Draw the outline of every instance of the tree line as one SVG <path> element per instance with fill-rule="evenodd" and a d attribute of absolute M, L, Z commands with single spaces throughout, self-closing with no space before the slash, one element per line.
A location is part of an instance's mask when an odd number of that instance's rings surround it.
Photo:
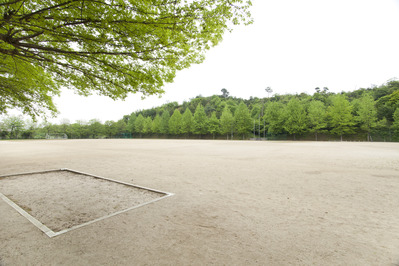
<path fill-rule="evenodd" d="M 313 95 L 303 93 L 294 95 L 290 94 L 269 96 L 272 91 L 270 87 L 266 88 L 268 97 L 243 99 L 230 96 L 226 89 L 221 90 L 222 94 L 208 97 L 198 96 L 182 103 L 172 102 L 154 108 L 136 111 L 116 121 L 107 121 L 103 123 L 96 119 L 71 123 L 66 118 L 58 124 L 44 123 L 38 125 L 32 121 L 26 122 L 20 117 L 13 116 L 7 117 L 0 122 L 0 138 L 44 138 L 48 135 L 57 134 L 65 134 L 70 138 L 203 138 L 246 139 L 250 138 L 265 139 L 277 139 L 338 140 L 389 141 L 399 141 L 399 81 L 392 80 L 380 86 L 359 89 L 351 92 L 332 93 L 326 88 L 316 88 Z"/>

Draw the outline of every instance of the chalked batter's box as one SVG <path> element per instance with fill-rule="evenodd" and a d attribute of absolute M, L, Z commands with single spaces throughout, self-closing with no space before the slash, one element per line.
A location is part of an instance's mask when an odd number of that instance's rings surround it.
<path fill-rule="evenodd" d="M 12 207 L 50 237 L 53 237 L 84 226 L 165 198 L 174 194 L 157 190 L 122 182 L 116 180 L 80 172 L 64 168 L 64 169 L 0 176 L 0 197 Z"/>

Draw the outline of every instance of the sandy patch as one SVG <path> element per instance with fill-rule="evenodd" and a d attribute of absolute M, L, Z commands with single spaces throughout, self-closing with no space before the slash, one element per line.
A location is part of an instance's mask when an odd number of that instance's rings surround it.
<path fill-rule="evenodd" d="M 101 218 L 157 199 L 166 195 L 161 193 L 122 184 L 72 172 L 59 170 L 43 173 L 34 173 L 0 178 L 0 192 L 28 213 L 53 231 L 57 232 Z"/>

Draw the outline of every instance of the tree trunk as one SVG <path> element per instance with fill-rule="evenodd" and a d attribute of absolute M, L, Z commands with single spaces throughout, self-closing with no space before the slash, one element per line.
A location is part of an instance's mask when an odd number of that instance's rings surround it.
<path fill-rule="evenodd" d="M 341 143 L 343 140 L 342 134 L 341 133 L 340 137 Z"/>
<path fill-rule="evenodd" d="M 317 142 L 318 140 L 318 136 L 316 131 L 315 133 L 315 138 Z"/>

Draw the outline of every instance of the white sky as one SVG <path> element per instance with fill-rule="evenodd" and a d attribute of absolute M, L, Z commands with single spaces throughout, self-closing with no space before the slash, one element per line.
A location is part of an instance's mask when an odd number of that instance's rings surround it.
<path fill-rule="evenodd" d="M 208 52 L 204 63 L 177 73 L 174 83 L 165 85 L 165 93 L 161 99 L 154 95 L 141 101 L 141 95 L 131 95 L 124 101 L 114 101 L 105 97 L 96 96 L 82 97 L 74 95 L 72 91 L 65 90 L 56 102 L 60 112 L 59 117 L 50 121 L 57 122 L 66 117 L 72 122 L 80 120 L 100 119 L 103 123 L 107 120 L 117 120 L 136 110 L 149 108 L 173 101 L 183 102 L 198 95 L 206 96 L 221 94 L 220 90 L 225 87 L 232 96 L 247 98 L 251 96 L 266 97 L 265 88 L 269 86 L 278 94 L 307 92 L 312 95 L 315 87 L 328 87 L 332 92 L 351 91 L 361 87 L 368 87 L 374 84 L 379 85 L 394 77 L 399 78 L 399 0 L 253 0 L 252 14 L 255 21 L 253 25 L 237 27 L 231 34 L 227 33 L 222 43 Z"/>

